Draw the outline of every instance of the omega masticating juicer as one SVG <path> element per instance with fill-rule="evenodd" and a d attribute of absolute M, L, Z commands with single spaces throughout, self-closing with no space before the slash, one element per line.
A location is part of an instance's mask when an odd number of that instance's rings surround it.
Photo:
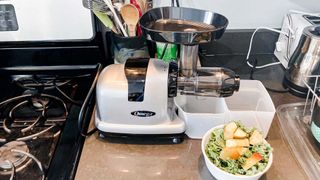
<path fill-rule="evenodd" d="M 239 76 L 229 69 L 217 67 L 197 67 L 198 53 L 198 45 L 201 43 L 207 43 L 212 40 L 219 39 L 225 31 L 228 21 L 224 16 L 216 13 L 195 9 L 187 8 L 169 7 L 153 8 L 147 12 L 140 18 L 139 23 L 146 39 L 153 41 L 167 43 L 180 44 L 180 59 L 177 65 L 175 62 L 167 63 L 161 60 L 155 59 L 128 59 L 125 64 L 112 64 L 105 68 L 100 75 L 97 85 L 97 106 L 95 114 L 95 124 L 103 137 L 119 137 L 139 140 L 145 140 L 149 137 L 154 140 L 165 139 L 175 143 L 181 142 L 185 128 L 185 122 L 177 117 L 173 100 L 177 93 L 188 95 L 202 96 L 225 97 L 231 96 L 234 91 L 238 91 L 240 81 Z"/>

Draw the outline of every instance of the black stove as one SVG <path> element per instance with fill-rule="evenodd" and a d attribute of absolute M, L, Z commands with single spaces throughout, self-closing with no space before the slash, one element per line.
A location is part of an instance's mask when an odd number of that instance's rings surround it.
<path fill-rule="evenodd" d="M 52 66 L 32 66 L 0 68 L 0 82 L 1 86 L 0 101 L 0 179 L 30 179 L 34 180 L 41 179 L 73 179 L 75 174 L 78 161 L 80 157 L 82 147 L 86 135 L 95 131 L 87 132 L 88 126 L 94 106 L 94 88 L 99 73 L 101 69 L 101 64 L 96 65 Z"/>

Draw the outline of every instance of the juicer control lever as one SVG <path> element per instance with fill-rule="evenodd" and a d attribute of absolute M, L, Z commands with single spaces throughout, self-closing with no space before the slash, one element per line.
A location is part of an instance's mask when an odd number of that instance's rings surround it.
<path fill-rule="evenodd" d="M 175 62 L 170 62 L 169 66 L 168 81 L 168 96 L 169 98 L 174 97 L 176 97 L 177 93 L 177 87 L 178 71 L 178 64 Z"/>

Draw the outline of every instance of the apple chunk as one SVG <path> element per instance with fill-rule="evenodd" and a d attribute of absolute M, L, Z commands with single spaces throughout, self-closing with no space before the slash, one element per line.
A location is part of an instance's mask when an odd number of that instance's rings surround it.
<path fill-rule="evenodd" d="M 249 169 L 263 159 L 263 157 L 258 153 L 253 153 L 251 157 L 249 157 L 246 161 L 242 166 L 242 167 L 244 170 L 248 170 Z"/>
<path fill-rule="evenodd" d="M 260 132 L 259 132 L 256 130 L 254 130 L 254 131 L 249 139 L 250 143 L 250 144 L 254 145 L 263 143 L 263 137 Z"/>
<path fill-rule="evenodd" d="M 237 160 L 235 159 L 237 159 L 242 155 L 248 150 L 248 148 L 240 147 L 225 147 L 220 153 L 220 158 L 224 160 L 231 159 Z"/>
<path fill-rule="evenodd" d="M 224 160 L 230 159 L 234 159 L 235 160 L 239 158 L 240 156 L 240 154 L 237 148 L 236 147 L 228 148 L 227 147 L 223 149 L 220 153 L 220 158 Z"/>
<path fill-rule="evenodd" d="M 248 147 L 249 145 L 249 141 L 246 137 L 245 139 L 230 139 L 226 140 L 226 147 L 238 147 L 236 146 L 244 147 L 242 146 Z"/>
<path fill-rule="evenodd" d="M 241 128 L 237 128 L 237 129 L 234 134 L 234 138 L 240 139 L 245 138 L 247 137 L 247 133 L 242 130 Z"/>
<path fill-rule="evenodd" d="M 227 124 L 224 129 L 224 138 L 225 140 L 232 139 L 233 139 L 234 133 L 236 131 L 237 127 L 236 123 L 232 122 L 228 124 Z"/>

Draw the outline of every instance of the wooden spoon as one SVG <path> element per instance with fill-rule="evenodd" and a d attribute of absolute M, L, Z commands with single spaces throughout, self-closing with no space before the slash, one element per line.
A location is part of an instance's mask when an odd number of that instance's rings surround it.
<path fill-rule="evenodd" d="M 148 12 L 149 7 L 148 6 L 148 1 L 146 0 L 141 0 L 143 4 L 145 13 L 147 10 Z"/>
<path fill-rule="evenodd" d="M 136 36 L 136 27 L 139 20 L 139 11 L 134 5 L 130 4 L 126 4 L 121 7 L 120 13 L 123 19 L 128 26 L 128 27 L 129 33 L 128 31 L 129 36 Z"/>
<path fill-rule="evenodd" d="M 146 12 L 145 11 L 144 2 L 141 0 L 136 0 L 136 1 L 140 8 L 142 14 Z"/>

